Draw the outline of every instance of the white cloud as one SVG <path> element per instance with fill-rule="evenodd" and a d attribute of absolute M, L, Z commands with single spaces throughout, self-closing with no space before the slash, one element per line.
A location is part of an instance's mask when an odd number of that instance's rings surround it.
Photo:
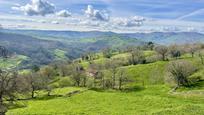
<path fill-rule="evenodd" d="M 66 10 L 62 10 L 56 13 L 56 15 L 60 17 L 70 17 L 71 16 L 71 12 L 70 12 Z"/>
<path fill-rule="evenodd" d="M 100 23 L 97 21 L 83 20 L 84 21 L 80 21 L 79 24 L 79 25 L 88 26 L 93 26 L 97 27 L 100 26 Z"/>
<path fill-rule="evenodd" d="M 86 10 L 85 11 L 86 16 L 89 18 L 96 20 L 104 21 L 108 21 L 110 17 L 109 18 L 109 14 L 105 11 L 102 11 L 94 9 L 95 8 L 91 5 L 88 5 Z"/>
<path fill-rule="evenodd" d="M 14 10 L 16 10 L 23 11 L 25 15 L 33 16 L 34 15 L 39 15 L 44 16 L 48 14 L 51 14 L 55 12 L 55 5 L 45 0 L 31 0 L 31 4 L 27 4 L 24 6 L 16 6 L 11 8 Z"/>
<path fill-rule="evenodd" d="M 135 16 L 131 18 L 117 18 L 113 19 L 113 23 L 117 24 L 116 25 L 128 27 L 141 26 L 142 26 L 145 20 L 145 18 L 143 18 L 145 17 Z"/>
<path fill-rule="evenodd" d="M 187 27 L 187 32 L 197 32 L 197 29 L 193 27 Z"/>
<path fill-rule="evenodd" d="M 53 21 L 50 23 L 55 24 L 59 24 L 59 22 L 57 21 Z"/>
<path fill-rule="evenodd" d="M 39 20 L 36 22 L 42 23 L 46 23 L 46 20 Z"/>
<path fill-rule="evenodd" d="M 175 26 L 164 26 L 166 27 L 162 27 L 161 31 L 170 32 L 176 32 L 180 31 L 180 28 L 179 28 Z"/>

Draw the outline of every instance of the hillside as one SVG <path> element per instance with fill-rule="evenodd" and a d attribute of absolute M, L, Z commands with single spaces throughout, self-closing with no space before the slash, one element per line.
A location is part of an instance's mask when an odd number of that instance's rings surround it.
<path fill-rule="evenodd" d="M 72 38 L 75 34 L 74 35 L 69 32 L 68 33 L 64 32 L 49 32 L 50 34 L 46 32 L 42 31 L 43 34 L 37 34 L 42 32 L 34 31 L 28 31 L 27 33 L 23 31 L 18 32 L 18 31 L 7 32 L 3 31 L 5 32 L 0 32 L 0 41 L 1 39 L 0 45 L 3 46 L 9 50 L 10 52 L 15 53 L 18 55 L 22 55 L 26 56 L 31 59 L 24 61 L 22 66 L 35 64 L 36 65 L 42 65 L 49 64 L 50 62 L 58 60 L 73 59 L 79 58 L 82 55 L 87 52 L 97 52 L 103 50 L 101 49 L 110 48 L 115 48 L 113 49 L 121 48 L 129 46 L 136 46 L 146 44 L 143 41 L 132 38 L 122 37 L 118 35 L 105 35 L 96 37 L 98 36 L 93 37 L 93 35 L 84 35 L 84 37 L 77 36 L 78 38 L 74 37 Z M 66 37 L 62 34 L 60 33 L 66 33 Z M 89 38 L 83 38 L 87 36 Z M 78 35 L 78 31 L 76 34 Z M 101 35 L 100 32 L 99 35 Z"/>
<path fill-rule="evenodd" d="M 200 86 L 195 86 L 188 88 L 181 87 L 177 92 L 171 92 L 171 86 L 165 82 L 165 74 L 167 65 L 175 59 L 171 59 L 171 61 L 159 61 L 147 64 L 142 64 L 125 66 L 117 67 L 126 70 L 129 77 L 134 79 L 134 82 L 129 84 L 125 85 L 126 89 L 122 90 L 110 89 L 104 89 L 76 87 L 67 87 L 54 89 L 52 92 L 53 97 L 47 97 L 46 93 L 37 93 L 37 98 L 27 101 L 23 101 L 17 102 L 19 107 L 15 108 L 9 110 L 8 115 L 16 114 L 20 114 L 24 115 L 29 114 L 68 114 L 78 115 L 82 114 L 89 115 L 102 114 L 121 115 L 125 114 L 132 115 L 138 114 L 139 115 L 153 114 L 160 115 L 176 115 L 174 114 L 183 115 L 181 114 L 190 115 L 202 115 L 204 112 L 203 110 L 204 106 L 204 86 L 203 82 L 200 82 Z M 196 55 L 195 59 L 188 55 L 182 55 L 179 60 L 187 60 L 192 62 L 198 66 L 200 66 L 199 59 Z M 112 58 L 115 59 L 128 58 L 130 54 L 124 53 L 115 53 Z M 101 57 L 92 61 L 103 64 L 106 62 L 103 60 L 111 60 L 103 57 Z M 147 57 L 155 55 L 155 51 L 145 51 L 145 56 Z M 193 76 L 199 75 L 204 71 L 203 67 L 201 70 L 193 74 Z M 85 61 L 81 61 L 82 65 L 89 66 L 89 63 Z M 73 91 L 79 92 L 70 96 L 68 94 Z M 56 95 L 64 95 L 59 97 Z M 61 78 L 64 80 L 66 78 Z M 58 81 L 59 85 L 61 83 Z"/>

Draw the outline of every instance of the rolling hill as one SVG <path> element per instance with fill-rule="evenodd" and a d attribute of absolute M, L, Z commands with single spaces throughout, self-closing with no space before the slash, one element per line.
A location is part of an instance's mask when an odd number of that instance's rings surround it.
<path fill-rule="evenodd" d="M 103 49 L 108 47 L 113 48 L 119 48 L 128 46 L 132 45 L 136 46 L 145 44 L 146 43 L 142 41 L 134 38 L 126 37 L 114 34 L 109 35 L 105 33 L 99 33 L 95 36 L 94 34 L 98 32 L 88 33 L 87 33 L 83 36 L 87 38 L 83 38 L 81 37 L 84 33 L 78 34 L 81 32 L 76 32 L 72 34 L 69 33 L 71 32 L 58 32 L 48 31 L 50 32 L 42 31 L 16 31 L 8 30 L 2 31 L 1 29 L 0 36 L 0 46 L 2 46 L 6 48 L 11 52 L 17 55 L 22 55 L 28 57 L 28 59 L 23 61 L 22 62 L 21 64 L 26 68 L 32 65 L 32 64 L 39 65 L 45 65 L 53 61 L 58 60 L 63 60 L 74 59 L 79 57 L 83 54 L 87 52 L 97 52 Z M 72 38 L 71 37 L 71 36 L 76 36 Z M 59 33 L 57 34 L 54 33 Z"/>

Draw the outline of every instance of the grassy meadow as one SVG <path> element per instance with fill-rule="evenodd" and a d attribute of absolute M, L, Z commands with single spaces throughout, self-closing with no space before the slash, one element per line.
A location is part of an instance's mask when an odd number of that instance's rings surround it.
<path fill-rule="evenodd" d="M 50 93 L 53 95 L 62 95 L 59 97 L 55 96 L 51 97 L 47 97 L 45 91 L 40 91 L 36 94 L 38 98 L 30 100 L 16 102 L 20 105 L 27 105 L 17 108 L 11 108 L 7 113 L 7 115 L 26 115 L 30 114 L 41 115 L 78 115 L 203 115 L 204 111 L 204 84 L 202 81 L 199 86 L 188 88 L 181 88 L 176 92 L 171 92 L 171 86 L 165 83 L 165 68 L 168 63 L 167 61 L 159 61 L 154 63 L 146 64 L 132 65 L 128 66 L 120 67 L 127 70 L 128 76 L 135 79 L 135 83 L 127 84 L 125 87 L 127 88 L 123 91 L 115 90 L 111 89 L 107 90 L 90 88 L 74 87 L 56 88 Z M 186 59 L 194 62 L 199 65 L 196 61 L 200 61 L 197 58 L 193 59 L 188 55 L 186 55 L 180 58 L 182 59 Z M 129 56 L 127 54 L 117 54 L 111 58 L 124 57 Z M 202 75 L 204 69 L 202 69 L 191 76 L 195 76 Z M 80 91 L 80 92 L 71 96 L 66 95 L 69 93 L 74 91 Z M 100 58 L 94 61 L 98 63 L 102 63 L 105 58 Z M 88 66 L 88 62 L 81 62 L 86 67 Z M 151 51 L 145 55 L 150 55 Z"/>

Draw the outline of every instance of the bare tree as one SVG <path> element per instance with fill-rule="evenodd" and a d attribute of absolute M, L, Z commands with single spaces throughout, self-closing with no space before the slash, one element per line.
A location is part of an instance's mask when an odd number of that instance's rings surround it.
<path fill-rule="evenodd" d="M 129 81 L 128 80 L 127 74 L 125 69 L 123 68 L 121 68 L 118 72 L 118 77 L 119 75 L 118 80 L 118 86 L 119 90 L 122 90 L 122 88 L 125 82 Z"/>
<path fill-rule="evenodd" d="M 201 49 L 198 53 L 198 55 L 200 59 L 202 64 L 204 65 L 204 51 L 202 50 Z"/>
<path fill-rule="evenodd" d="M 134 65 L 138 64 L 142 64 L 145 63 L 146 59 L 145 61 L 145 57 L 143 51 L 142 51 L 138 49 L 134 49 L 130 52 L 131 54 L 131 55 L 129 59 L 129 63 Z"/>
<path fill-rule="evenodd" d="M 72 77 L 71 78 L 73 79 L 74 83 L 76 86 L 80 86 L 80 84 L 82 80 L 82 76 L 84 72 L 84 70 L 82 66 L 77 63 L 73 63 L 71 66 L 72 68 L 71 67 L 72 73 Z"/>
<path fill-rule="evenodd" d="M 92 63 L 89 67 L 88 72 L 91 77 L 93 77 L 94 81 L 94 87 L 98 86 L 96 85 L 100 83 L 100 85 L 104 88 L 105 88 L 105 84 L 103 70 L 103 65 L 102 64 Z"/>
<path fill-rule="evenodd" d="M 155 51 L 162 56 L 162 60 L 165 61 L 166 60 L 166 56 L 168 52 L 168 48 L 165 46 L 161 46 L 163 45 L 155 47 Z"/>
<path fill-rule="evenodd" d="M 172 57 L 177 59 L 177 58 L 181 56 L 181 50 L 178 45 L 172 45 L 170 46 L 169 47 L 169 52 Z"/>
<path fill-rule="evenodd" d="M 193 58 L 195 53 L 199 48 L 198 46 L 200 45 L 196 44 L 186 44 L 184 47 L 186 51 L 186 52 L 190 53 Z"/>
<path fill-rule="evenodd" d="M 26 77 L 26 82 L 28 82 L 30 86 L 29 86 L 31 93 L 31 98 L 35 98 L 35 94 L 36 90 L 40 89 L 41 86 L 42 88 L 42 80 L 39 78 L 41 78 L 39 74 L 40 73 L 29 73 L 31 74 L 27 74 Z"/>
<path fill-rule="evenodd" d="M 120 63 L 116 60 L 110 60 L 106 62 L 106 68 L 109 69 L 112 74 L 112 87 L 114 90 L 116 83 L 116 75 L 118 70 L 119 64 Z"/>
<path fill-rule="evenodd" d="M 56 75 L 56 73 L 55 69 L 51 66 L 46 66 L 40 69 L 41 79 L 43 81 L 41 81 L 45 90 L 47 90 L 48 94 L 49 97 L 50 95 L 50 94 L 53 88 L 50 84 L 56 79 L 54 79 Z"/>
<path fill-rule="evenodd" d="M 9 98 L 11 100 L 15 100 L 13 99 L 15 96 L 14 94 L 18 91 L 17 86 L 16 80 L 18 75 L 17 72 L 11 72 L 13 73 L 6 71 L 0 70 L 0 113 L 1 115 L 5 115 L 6 111 L 7 111 L 7 107 L 6 107 L 4 102 L 5 98 Z"/>
<path fill-rule="evenodd" d="M 178 87 L 183 86 L 187 86 L 191 85 L 189 83 L 189 76 L 194 72 L 195 72 L 196 69 L 195 68 L 190 62 L 186 61 L 182 61 L 178 60 L 179 61 L 170 62 L 168 65 L 167 70 L 172 78 L 174 79 L 177 85 L 175 88 L 175 91 Z"/>

